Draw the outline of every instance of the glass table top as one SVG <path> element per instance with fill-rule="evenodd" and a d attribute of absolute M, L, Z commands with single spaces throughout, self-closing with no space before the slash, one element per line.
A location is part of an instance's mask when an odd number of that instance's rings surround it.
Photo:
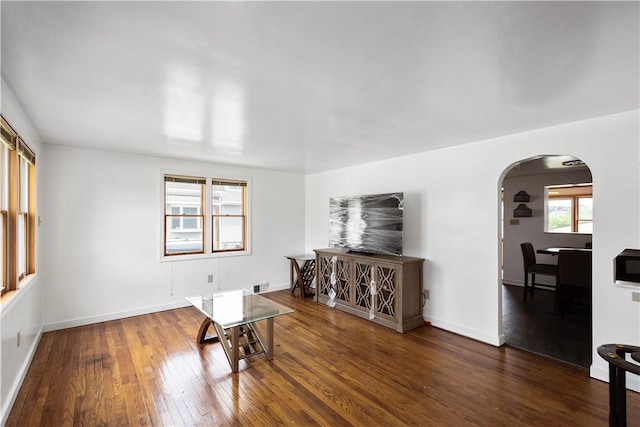
<path fill-rule="evenodd" d="M 245 289 L 214 293 L 206 294 L 201 296 L 187 297 L 186 299 L 203 313 L 215 322 L 219 324 L 225 329 L 282 315 L 293 313 L 294 310 Z"/>
<path fill-rule="evenodd" d="M 294 259 L 302 261 L 306 261 L 315 260 L 315 254 L 301 254 L 297 255 L 289 255 L 285 257 L 289 259 Z"/>

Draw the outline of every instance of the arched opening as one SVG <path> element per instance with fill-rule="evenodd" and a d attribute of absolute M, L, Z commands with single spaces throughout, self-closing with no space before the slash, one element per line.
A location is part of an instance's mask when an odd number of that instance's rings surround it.
<path fill-rule="evenodd" d="M 502 199 L 500 240 L 501 298 L 502 315 L 500 328 L 506 344 L 587 368 L 592 364 L 592 316 L 590 290 L 591 265 L 585 261 L 579 270 L 588 272 L 589 283 L 584 283 L 584 290 L 556 284 L 557 275 L 536 274 L 534 291 L 530 291 L 532 276 L 525 282 L 525 262 L 521 244 L 528 242 L 533 246 L 537 263 L 558 266 L 559 254 L 550 248 L 572 248 L 587 252 L 589 263 L 592 244 L 593 205 L 591 172 L 588 166 L 575 157 L 563 155 L 543 155 L 521 161 L 504 170 L 500 184 Z M 563 272 L 567 271 L 565 260 Z"/>

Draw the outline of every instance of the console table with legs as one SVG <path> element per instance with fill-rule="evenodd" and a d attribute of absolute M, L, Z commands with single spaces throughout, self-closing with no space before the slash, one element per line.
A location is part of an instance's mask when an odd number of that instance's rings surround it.
<path fill-rule="evenodd" d="M 315 254 L 304 254 L 302 255 L 290 255 L 285 257 L 290 260 L 290 290 L 293 294 L 297 287 L 300 291 L 301 297 L 309 297 L 314 296 L 313 287 L 313 282 L 315 278 Z"/>

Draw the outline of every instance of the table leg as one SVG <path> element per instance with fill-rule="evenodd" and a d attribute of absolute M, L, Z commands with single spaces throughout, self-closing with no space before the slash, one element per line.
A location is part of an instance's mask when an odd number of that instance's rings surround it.
<path fill-rule="evenodd" d="M 238 372 L 239 368 L 239 336 L 240 336 L 239 332 L 240 326 L 232 327 L 232 339 L 231 350 L 232 354 L 231 361 L 232 372 L 234 373 Z"/>
<path fill-rule="evenodd" d="M 219 338 L 217 334 L 209 338 L 206 338 L 207 332 L 209 328 L 213 323 L 213 322 L 210 318 L 206 317 L 203 321 L 199 329 L 197 337 L 197 342 L 200 344 L 219 341 Z"/>
<path fill-rule="evenodd" d="M 246 330 L 243 331 L 243 326 L 237 326 L 224 330 L 221 325 L 213 321 L 207 317 L 202 323 L 198 333 L 197 340 L 200 344 L 208 342 L 219 341 L 222 345 L 230 365 L 233 373 L 239 372 L 240 348 L 240 339 L 241 333 L 246 334 L 249 342 L 244 350 L 244 358 L 252 355 L 262 353 L 261 348 L 264 352 L 267 360 L 273 360 L 274 342 L 274 318 L 270 318 L 266 319 L 267 326 L 266 329 L 267 337 L 263 337 L 259 330 L 253 322 L 245 325 Z M 213 324 L 216 334 L 214 337 L 205 338 L 208 328 Z M 252 343 L 254 333 L 258 342 Z"/>
<path fill-rule="evenodd" d="M 293 263 L 298 261 L 294 260 L 296 259 L 290 259 L 290 291 L 293 292 L 294 292 L 296 282 L 294 282 L 294 267 Z"/>
<path fill-rule="evenodd" d="M 609 425 L 613 427 L 622 427 L 626 426 L 626 373 L 624 369 L 614 366 L 613 364 L 609 364 L 609 380 L 610 404 Z"/>
<path fill-rule="evenodd" d="M 273 360 L 274 338 L 274 318 L 267 318 L 267 341 L 266 356 L 267 360 Z"/>

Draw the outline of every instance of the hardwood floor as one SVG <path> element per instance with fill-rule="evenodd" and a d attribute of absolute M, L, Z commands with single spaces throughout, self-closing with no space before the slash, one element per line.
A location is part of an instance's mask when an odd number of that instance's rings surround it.
<path fill-rule="evenodd" d="M 220 344 L 197 345 L 195 339 L 202 317 L 195 308 L 184 308 L 44 334 L 9 418 L 7 426 L 64 425 L 98 426 L 115 425 L 290 425 L 363 426 L 536 425 L 591 426 L 608 424 L 608 384 L 590 378 L 584 369 L 509 347 L 497 348 L 431 327 L 425 327 L 402 334 L 313 302 L 292 297 L 288 290 L 265 295 L 296 310 L 294 314 L 275 319 L 275 359 L 269 363 L 262 355 L 240 362 L 240 373 L 232 374 Z M 640 424 L 640 397 L 628 391 L 628 425 Z"/>

